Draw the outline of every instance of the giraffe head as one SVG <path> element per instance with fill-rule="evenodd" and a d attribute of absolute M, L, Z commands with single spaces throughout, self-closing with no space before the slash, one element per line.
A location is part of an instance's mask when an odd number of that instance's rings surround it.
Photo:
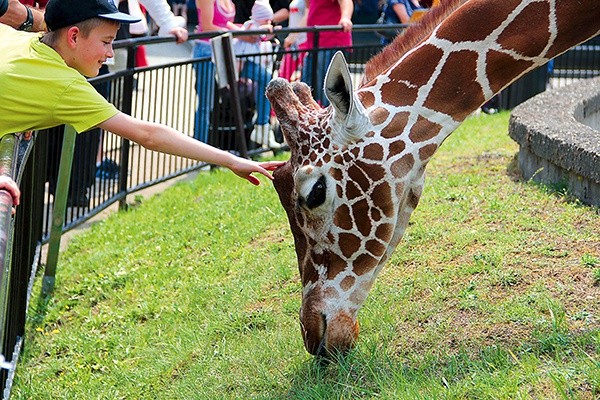
<path fill-rule="evenodd" d="M 291 152 L 290 160 L 274 173 L 274 184 L 281 202 L 287 213 L 294 239 L 303 288 L 303 296 L 300 314 L 301 329 L 306 349 L 313 355 L 327 355 L 334 351 L 346 351 L 352 347 L 358 335 L 357 313 L 366 298 L 380 268 L 388 256 L 388 248 L 396 238 L 395 231 L 399 207 L 406 202 L 399 198 L 407 185 L 393 185 L 392 170 L 384 165 L 389 152 L 373 136 L 373 126 L 353 91 L 349 70 L 342 55 L 338 53 L 331 62 L 325 81 L 325 92 L 332 105 L 324 110 L 313 100 L 308 86 L 302 83 L 289 83 L 282 79 L 272 81 L 267 90 L 267 95 L 275 110 Z"/>

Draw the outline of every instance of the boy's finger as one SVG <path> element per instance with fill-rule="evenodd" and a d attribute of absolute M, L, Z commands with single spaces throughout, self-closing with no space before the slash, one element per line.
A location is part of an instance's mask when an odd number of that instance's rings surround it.
<path fill-rule="evenodd" d="M 285 161 L 269 161 L 271 162 L 260 163 L 261 167 L 265 168 L 264 169 L 272 171 L 285 164 Z"/>
<path fill-rule="evenodd" d="M 259 184 L 260 186 L 260 180 L 254 176 L 252 175 L 248 175 L 247 178 L 248 181 L 253 184 L 258 186 Z"/>

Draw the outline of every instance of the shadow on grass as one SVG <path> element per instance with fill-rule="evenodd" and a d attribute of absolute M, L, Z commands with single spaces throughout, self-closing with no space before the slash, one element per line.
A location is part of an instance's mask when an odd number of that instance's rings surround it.
<path fill-rule="evenodd" d="M 514 398 L 522 395 L 543 398 L 596 398 L 600 393 L 600 344 L 598 340 L 600 329 L 585 332 L 567 333 L 549 326 L 549 331 L 533 332 L 530 341 L 517 347 L 506 347 L 501 344 L 489 346 L 481 349 L 462 347 L 454 354 L 436 354 L 434 349 L 426 354 L 391 353 L 379 344 L 364 343 L 348 354 L 325 363 L 315 358 L 294 370 L 289 391 L 279 398 L 292 399 L 353 399 L 390 398 L 398 399 L 481 398 Z"/>

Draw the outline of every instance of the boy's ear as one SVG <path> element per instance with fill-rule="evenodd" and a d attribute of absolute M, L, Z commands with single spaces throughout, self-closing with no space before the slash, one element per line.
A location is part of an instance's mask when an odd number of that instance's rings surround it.
<path fill-rule="evenodd" d="M 67 29 L 67 42 L 70 47 L 72 47 L 76 46 L 78 39 L 80 35 L 80 30 L 77 26 L 73 26 Z"/>

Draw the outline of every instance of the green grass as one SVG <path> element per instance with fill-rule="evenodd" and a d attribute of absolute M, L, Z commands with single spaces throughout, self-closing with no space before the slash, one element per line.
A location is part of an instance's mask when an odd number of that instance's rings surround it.
<path fill-rule="evenodd" d="M 553 190 L 518 180 L 514 166 L 517 147 L 506 134 L 508 114 L 471 117 L 451 136 L 429 166 L 425 193 L 401 244 L 379 278 L 359 315 L 361 334 L 355 351 L 331 364 L 318 364 L 303 348 L 298 321 L 301 291 L 292 239 L 284 212 L 269 182 L 255 188 L 226 171 L 200 174 L 193 182 L 182 182 L 128 211 L 116 214 L 74 238 L 60 259 L 54 296 L 40 299 L 39 281 L 29 312 L 25 344 L 12 393 L 12 399 L 500 399 L 600 399 L 600 217 L 597 209 L 582 206 Z"/>

